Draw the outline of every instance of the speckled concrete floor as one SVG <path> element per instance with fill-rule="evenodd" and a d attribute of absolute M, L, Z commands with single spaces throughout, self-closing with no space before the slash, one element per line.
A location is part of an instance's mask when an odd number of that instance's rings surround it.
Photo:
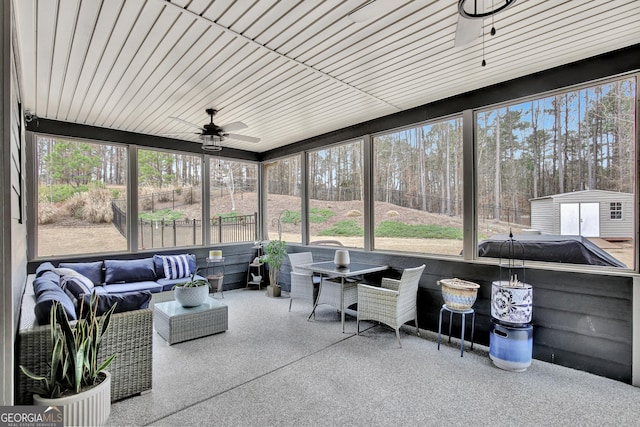
<path fill-rule="evenodd" d="M 368 324 L 359 337 L 355 335 L 356 319 L 348 317 L 345 334 L 341 333 L 339 315 L 329 306 L 320 307 L 315 321 L 305 320 L 312 307 L 307 303 L 294 300 L 292 312 L 288 312 L 289 298 L 271 299 L 259 290 L 237 290 L 225 292 L 223 301 L 229 306 L 229 331 L 171 346 L 154 333 L 153 391 L 112 404 L 108 424 L 115 426 L 258 426 L 351 425 L 355 426 L 398 425 L 491 425 L 546 426 L 569 425 L 617 426 L 638 425 L 640 418 L 640 389 L 601 377 L 535 360 L 526 372 L 516 373 L 495 368 L 482 347 L 469 351 L 461 358 L 455 342 L 438 350 L 432 334 L 420 339 L 407 327 L 401 335 L 403 347 L 399 349 L 392 329 Z"/>

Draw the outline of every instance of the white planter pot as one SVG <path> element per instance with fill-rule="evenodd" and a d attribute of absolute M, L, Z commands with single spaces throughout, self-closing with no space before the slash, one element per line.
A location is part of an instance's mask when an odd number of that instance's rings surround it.
<path fill-rule="evenodd" d="M 180 286 L 176 286 L 174 289 L 174 293 L 176 301 L 184 307 L 195 307 L 200 305 L 204 302 L 207 297 L 209 293 L 209 287 L 207 286 L 186 287 Z"/>
<path fill-rule="evenodd" d="M 38 395 L 33 395 L 34 405 L 63 407 L 64 422 L 64 426 L 101 426 L 105 424 L 110 414 L 111 394 L 111 377 L 109 373 L 105 371 L 106 378 L 97 386 L 77 394 L 55 399 L 45 398 Z"/>

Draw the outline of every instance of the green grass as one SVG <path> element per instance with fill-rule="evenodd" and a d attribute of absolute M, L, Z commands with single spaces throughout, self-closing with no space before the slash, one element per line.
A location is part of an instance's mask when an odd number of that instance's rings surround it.
<path fill-rule="evenodd" d="M 39 202 L 51 202 L 55 203 L 62 202 L 66 200 L 76 193 L 81 193 L 89 191 L 89 186 L 83 185 L 76 187 L 66 184 L 55 184 L 51 185 L 38 185 L 38 198 Z"/>
<path fill-rule="evenodd" d="M 327 228 L 319 231 L 318 234 L 320 236 L 363 236 L 364 232 L 363 228 L 359 226 L 355 220 L 344 220 L 335 223 L 333 227 Z"/>
<path fill-rule="evenodd" d="M 164 209 L 151 212 L 143 212 L 139 214 L 139 218 L 144 220 L 151 221 L 159 221 L 163 219 L 166 221 L 170 221 L 177 220 L 184 218 L 184 212 L 177 211 L 170 209 Z"/>
<path fill-rule="evenodd" d="M 443 226 L 428 224 L 411 225 L 396 221 L 382 221 L 376 229 L 375 234 L 376 237 L 389 237 L 412 238 L 435 239 L 449 239 L 462 240 L 462 229 L 448 226 Z"/>
<path fill-rule="evenodd" d="M 335 215 L 335 212 L 329 209 L 323 208 L 309 208 L 309 223 L 321 223 L 327 221 L 327 219 Z M 290 211 L 288 216 L 282 216 L 282 223 L 297 224 L 301 222 L 301 215 L 300 211 Z"/>

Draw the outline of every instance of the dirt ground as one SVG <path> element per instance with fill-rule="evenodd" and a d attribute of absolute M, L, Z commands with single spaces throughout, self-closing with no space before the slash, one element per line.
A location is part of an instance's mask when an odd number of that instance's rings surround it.
<path fill-rule="evenodd" d="M 38 231 L 38 256 L 44 256 L 125 251 L 127 247 L 126 240 L 111 224 L 88 224 L 76 219 L 68 219 L 55 225 L 40 225 Z M 310 207 L 331 209 L 336 214 L 323 223 L 310 223 L 310 241 L 319 240 L 338 240 L 348 247 L 363 247 L 363 237 L 317 236 L 321 230 L 333 226 L 337 221 L 354 220 L 362 227 L 364 226 L 363 205 L 362 201 L 340 202 L 327 202 L 311 201 Z M 376 202 L 374 216 L 376 225 L 383 220 L 396 220 L 409 224 L 435 224 L 443 226 L 462 227 L 461 218 L 424 212 L 416 209 L 405 208 L 382 202 Z M 452 255 L 459 255 L 462 248 L 462 240 L 438 239 L 375 238 L 376 249 Z M 279 196 L 270 195 L 267 204 L 269 218 L 273 219 L 268 225 L 270 238 L 278 238 L 278 229 L 277 218 L 284 209 L 299 211 L 300 198 L 292 196 Z M 608 242 L 602 239 L 591 239 L 596 244 L 629 267 L 633 266 L 633 245 L 629 242 Z M 481 238 L 488 237 L 494 234 L 508 234 L 511 228 L 516 235 L 523 227 L 491 221 L 480 223 Z M 235 194 L 235 211 L 241 214 L 253 214 L 257 209 L 257 197 L 255 193 Z M 229 196 L 213 198 L 211 210 L 213 214 L 221 214 L 233 211 Z M 289 242 L 298 242 L 300 238 L 300 225 L 282 223 L 282 239 Z M 200 218 L 200 203 L 175 207 L 190 218 Z"/>

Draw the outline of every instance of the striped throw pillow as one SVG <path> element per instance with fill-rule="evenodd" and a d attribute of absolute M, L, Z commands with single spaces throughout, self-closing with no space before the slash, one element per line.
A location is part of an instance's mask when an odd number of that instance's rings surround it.
<path fill-rule="evenodd" d="M 162 257 L 165 276 L 168 279 L 172 279 L 185 278 L 190 277 L 191 273 L 189 266 L 189 261 L 187 255 L 174 255 L 170 256 L 164 256 Z"/>

